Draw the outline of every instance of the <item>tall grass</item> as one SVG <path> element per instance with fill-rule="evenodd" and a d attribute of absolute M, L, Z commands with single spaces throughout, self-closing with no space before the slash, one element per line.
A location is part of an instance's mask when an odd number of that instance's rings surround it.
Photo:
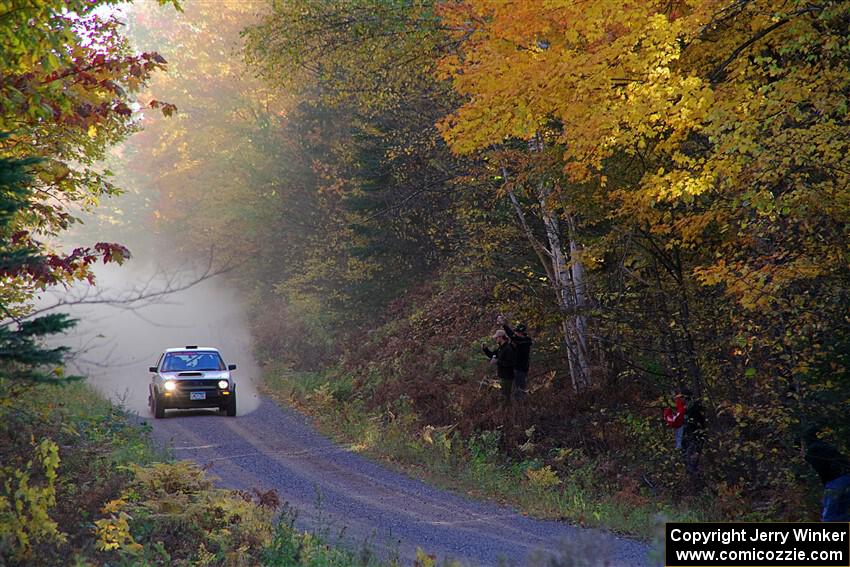
<path fill-rule="evenodd" d="M 410 475 L 459 492 L 513 506 L 522 512 L 538 518 L 564 520 L 584 526 L 602 527 L 623 534 L 650 539 L 660 516 L 675 521 L 696 521 L 704 518 L 709 505 L 698 502 L 684 510 L 647 498 L 625 499 L 609 486 L 599 481 L 595 470 L 599 463 L 589 459 L 559 475 L 536 458 L 510 459 L 499 450 L 499 431 L 485 431 L 465 438 L 449 428 L 422 428 L 409 403 L 402 398 L 386 413 L 369 412 L 362 401 L 348 396 L 350 381 L 335 379 L 331 381 L 320 373 L 298 373 L 272 368 L 265 373 L 265 392 L 283 402 L 292 404 L 312 415 L 319 428 L 337 440 L 370 457 L 381 460 Z"/>

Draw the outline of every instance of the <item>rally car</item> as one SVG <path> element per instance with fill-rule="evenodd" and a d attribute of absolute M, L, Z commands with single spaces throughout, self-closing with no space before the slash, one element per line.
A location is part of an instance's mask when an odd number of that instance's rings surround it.
<path fill-rule="evenodd" d="M 148 368 L 153 375 L 149 387 L 149 406 L 155 418 L 164 418 L 166 409 L 217 408 L 230 416 L 236 416 L 236 384 L 231 374 L 236 368 L 235 364 L 225 364 L 218 350 L 214 348 L 192 345 L 182 348 L 169 348 L 162 353 L 156 365 Z"/>

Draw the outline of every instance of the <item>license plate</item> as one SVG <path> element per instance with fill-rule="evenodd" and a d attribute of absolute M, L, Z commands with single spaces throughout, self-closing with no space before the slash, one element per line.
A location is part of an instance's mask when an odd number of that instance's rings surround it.
<path fill-rule="evenodd" d="M 190 400 L 205 400 L 206 398 L 206 392 L 190 392 Z"/>

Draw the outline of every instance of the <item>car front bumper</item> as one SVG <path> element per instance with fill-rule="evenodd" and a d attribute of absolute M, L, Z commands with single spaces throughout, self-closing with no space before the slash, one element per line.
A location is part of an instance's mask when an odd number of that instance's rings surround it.
<path fill-rule="evenodd" d="M 173 409 L 215 407 L 225 407 L 233 397 L 234 393 L 229 390 L 183 390 L 179 389 L 169 392 L 164 392 L 160 399 L 164 408 Z M 203 399 L 193 399 L 192 393 L 202 392 L 204 395 Z"/>

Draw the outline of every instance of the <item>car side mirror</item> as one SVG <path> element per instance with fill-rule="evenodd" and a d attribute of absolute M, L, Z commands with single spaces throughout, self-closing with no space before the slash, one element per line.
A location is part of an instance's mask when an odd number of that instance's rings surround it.
<path fill-rule="evenodd" d="M 152 373 L 156 373 L 157 371 L 157 367 L 155 366 L 151 366 L 150 365 L 149 370 Z"/>
<path fill-rule="evenodd" d="M 235 364 L 228 364 L 228 370 L 233 371 L 234 371 L 237 369 L 237 365 Z"/>

